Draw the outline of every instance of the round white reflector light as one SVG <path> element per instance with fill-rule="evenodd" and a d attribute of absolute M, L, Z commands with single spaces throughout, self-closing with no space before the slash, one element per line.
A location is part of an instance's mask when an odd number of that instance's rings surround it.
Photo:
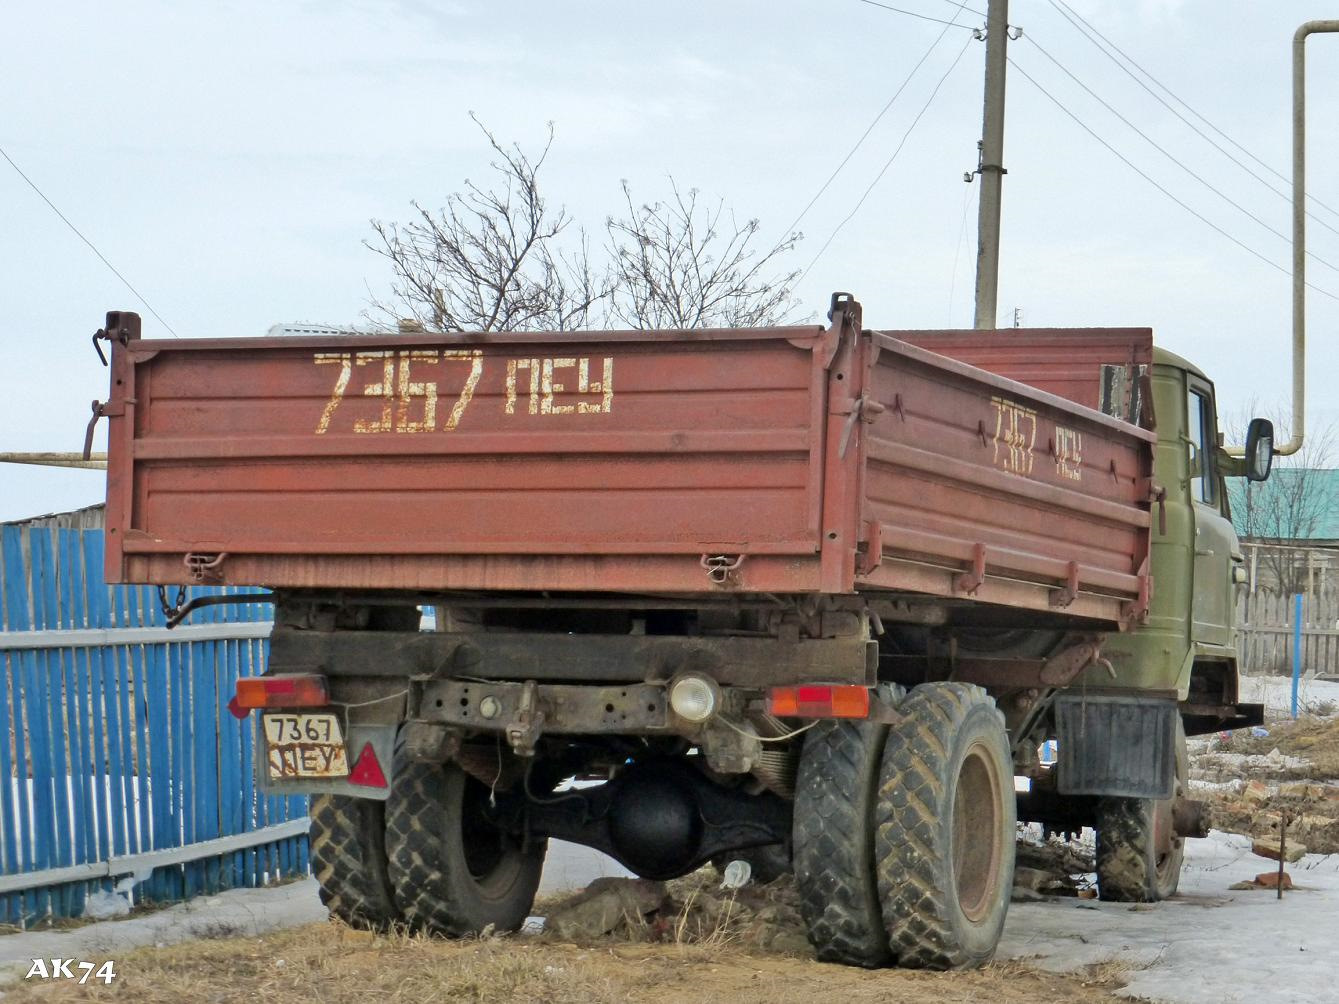
<path fill-rule="evenodd" d="M 719 690 L 713 681 L 697 675 L 685 675 L 676 680 L 670 687 L 669 696 L 670 706 L 674 713 L 684 720 L 695 723 L 706 721 L 717 711 L 719 700 Z"/>

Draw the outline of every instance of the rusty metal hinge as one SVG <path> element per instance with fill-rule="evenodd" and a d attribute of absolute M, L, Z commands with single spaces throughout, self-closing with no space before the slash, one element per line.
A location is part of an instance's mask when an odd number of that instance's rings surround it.
<path fill-rule="evenodd" d="M 864 540 L 857 544 L 857 569 L 860 574 L 868 574 L 877 568 L 881 563 L 883 555 L 882 528 L 881 522 L 877 520 L 866 521 L 865 527 Z"/>
<path fill-rule="evenodd" d="M 1149 502 L 1151 506 L 1156 504 L 1158 508 L 1158 529 L 1159 535 L 1166 536 L 1166 505 L 1167 491 L 1165 487 L 1153 479 L 1148 477 L 1145 481 L 1145 501 Z"/>
<path fill-rule="evenodd" d="M 984 582 L 986 571 L 986 550 L 984 544 L 978 543 L 973 545 L 971 567 L 969 571 L 956 574 L 953 579 L 954 589 L 970 595 L 974 594 Z"/>
<path fill-rule="evenodd" d="M 1138 586 L 1136 599 L 1123 605 L 1122 612 L 1126 619 L 1133 623 L 1146 623 L 1150 611 L 1153 588 L 1152 576 L 1149 571 L 1149 562 L 1147 558 L 1141 563 L 1137 576 Z"/>
<path fill-rule="evenodd" d="M 1070 561 L 1067 566 L 1065 587 L 1051 590 L 1049 594 L 1049 606 L 1063 608 L 1070 606 L 1078 596 L 1079 588 L 1079 567 L 1077 561 Z"/>
<path fill-rule="evenodd" d="M 185 555 L 183 561 L 192 582 L 202 583 L 211 580 L 222 580 L 221 567 L 228 556 L 227 552 L 212 554 L 196 553 L 192 552 Z"/>
<path fill-rule="evenodd" d="M 92 446 L 96 423 L 100 417 L 120 417 L 125 414 L 125 401 L 111 401 L 104 403 L 94 400 L 91 406 L 92 414 L 86 428 L 86 432 L 82 456 L 84 460 L 91 460 Z"/>
<path fill-rule="evenodd" d="M 865 393 L 853 401 L 847 414 L 839 447 L 839 456 L 844 459 L 857 421 L 863 421 L 870 425 L 876 420 L 878 416 L 887 410 L 885 405 L 870 398 Z"/>

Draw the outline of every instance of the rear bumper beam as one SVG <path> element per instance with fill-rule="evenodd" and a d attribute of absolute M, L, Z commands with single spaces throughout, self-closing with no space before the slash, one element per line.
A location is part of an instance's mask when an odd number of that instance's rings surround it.
<path fill-rule="evenodd" d="M 317 631 L 276 628 L 271 637 L 269 672 L 317 672 L 331 676 L 448 678 L 461 677 L 489 680 L 566 681 L 593 684 L 665 681 L 688 669 L 704 673 L 723 685 L 758 688 L 804 683 L 875 685 L 878 665 L 877 643 L 860 638 L 788 641 L 771 638 L 571 634 L 559 633 L 445 633 L 398 631 Z"/>

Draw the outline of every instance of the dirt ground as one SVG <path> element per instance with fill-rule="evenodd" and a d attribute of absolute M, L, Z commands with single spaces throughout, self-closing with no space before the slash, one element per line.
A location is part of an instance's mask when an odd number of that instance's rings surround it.
<path fill-rule="evenodd" d="M 1303 844 L 1310 853 L 1339 853 L 1339 717 L 1303 717 L 1296 720 L 1268 721 L 1263 734 L 1253 734 L 1249 729 L 1198 740 L 1192 744 L 1191 795 L 1212 803 L 1214 828 L 1258 838 L 1277 838 L 1285 817 L 1288 822 L 1288 841 Z"/>
<path fill-rule="evenodd" d="M 976 972 L 937 974 L 892 970 L 864 971 L 771 952 L 744 952 L 730 945 L 607 943 L 587 946 L 552 944 L 527 936 L 455 942 L 399 935 L 375 936 L 333 924 L 310 925 L 263 938 L 221 939 L 134 952 L 117 960 L 121 977 L 110 986 L 76 986 L 66 980 L 18 985 L 6 994 L 5 1002 L 133 1001 L 139 1004 L 227 1004 L 256 1001 L 318 1001 L 322 1004 L 422 1004 L 427 1001 L 569 1004 L 636 1002 L 671 1004 L 725 1000 L 804 1004 L 833 999 L 886 1004 L 985 1001 L 995 1004 L 1108 1001 L 1121 984 L 1119 968 L 1099 965 L 1086 975 L 1059 975 L 1032 970 L 1015 963 L 998 963 Z"/>
<path fill-rule="evenodd" d="M 240 928 L 221 923 L 197 941 L 115 954 L 119 978 L 111 985 L 77 986 L 70 981 L 22 982 L 5 988 L 4 1002 L 131 1001 L 147 1004 L 229 1004 L 234 1001 L 364 1002 L 419 1004 L 426 1000 L 485 1002 L 652 1002 L 666 1004 L 728 1000 L 805 1004 L 843 998 L 852 1002 L 989 1001 L 993 1003 L 1111 1001 L 1130 980 L 1132 992 L 1169 949 L 1164 943 L 1151 960 L 1127 951 L 1112 961 L 1130 937 L 1121 919 L 1129 908 L 1091 902 L 1091 847 L 1084 843 L 1039 842 L 1035 836 L 1020 842 L 1019 873 L 1032 879 L 1015 887 L 1016 910 L 1054 910 L 1065 937 L 1086 942 L 1078 920 L 1109 925 L 1086 936 L 1113 949 L 1061 966 L 1044 954 L 1050 942 L 1029 923 L 1025 929 L 1041 939 L 1037 952 L 1014 946 L 1014 961 L 996 963 L 978 972 L 939 974 L 895 970 L 867 971 L 818 963 L 810 955 L 788 878 L 731 892 L 721 888 L 720 876 L 709 869 L 667 885 L 655 907 L 631 912 L 602 937 L 527 935 L 453 942 L 400 934 L 375 936 L 333 923 L 308 924 L 270 935 L 238 937 Z M 1264 736 L 1246 731 L 1192 740 L 1191 796 L 1212 801 L 1216 828 L 1251 836 L 1275 836 L 1284 813 L 1290 817 L 1289 842 L 1303 841 L 1311 852 L 1339 853 L 1339 717 L 1309 717 L 1297 722 L 1272 719 Z M 1257 903 L 1225 898 L 1232 878 L 1272 867 L 1243 844 L 1231 858 L 1202 863 L 1202 885 L 1178 909 L 1200 909 L 1199 904 L 1250 911 Z M 1301 898 L 1286 900 L 1292 913 L 1307 906 L 1305 888 L 1321 884 L 1315 872 L 1303 871 Z M 572 897 L 548 897 L 535 910 L 552 918 Z M 1042 971 L 1042 963 L 1069 973 Z"/>

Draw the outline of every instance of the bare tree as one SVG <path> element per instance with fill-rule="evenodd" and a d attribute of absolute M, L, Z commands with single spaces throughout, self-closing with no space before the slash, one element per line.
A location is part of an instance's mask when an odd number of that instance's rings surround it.
<path fill-rule="evenodd" d="M 554 139 L 551 124 L 543 150 L 532 158 L 517 145 L 505 146 L 471 113 L 497 158 L 489 162 L 496 179 L 487 187 L 466 180 L 464 191 L 448 195 L 444 209 L 433 212 L 413 202 L 417 217 L 404 224 L 371 221 L 378 239 L 364 243 L 390 261 L 393 271 L 392 302 L 373 301 L 374 312 L 392 321 L 411 317 L 429 330 L 452 332 L 472 330 L 566 330 L 589 326 L 593 310 L 609 296 L 608 280 L 591 265 L 589 240 L 582 231 L 571 247 L 563 248 L 557 240 L 573 224 L 564 207 L 551 208 L 541 194 L 537 179 Z"/>
<path fill-rule="evenodd" d="M 671 177 L 671 196 L 667 201 L 635 204 L 628 181 L 623 181 L 624 215 L 607 218 L 608 249 L 614 278 L 609 309 L 619 323 L 636 329 L 763 326 L 782 322 L 793 303 L 792 288 L 800 272 L 775 275 L 779 257 L 793 249 L 801 235 L 792 233 L 765 253 L 753 247 L 761 225 L 756 218 L 739 223 L 720 200 L 714 206 L 701 204 L 697 189 L 681 190 Z"/>
<path fill-rule="evenodd" d="M 1308 585 L 1309 570 L 1303 548 L 1312 546 L 1318 531 L 1328 519 L 1333 501 L 1326 487 L 1328 470 L 1335 466 L 1336 435 L 1333 424 L 1320 425 L 1308 432 L 1301 450 L 1290 457 L 1276 457 L 1270 479 L 1261 483 L 1243 481 L 1233 501 L 1234 522 L 1245 539 L 1267 545 L 1260 549 L 1257 565 L 1261 584 L 1284 593 L 1304 591 Z M 1244 442 L 1245 418 L 1230 423 L 1239 432 L 1234 441 Z M 1291 428 L 1291 422 L 1285 419 L 1272 419 L 1280 430 Z"/>
<path fill-rule="evenodd" d="M 553 142 L 552 126 L 540 154 L 532 157 L 515 144 L 505 146 L 475 118 L 493 152 L 491 185 L 466 181 L 464 189 L 447 197 L 445 208 L 433 212 L 414 202 L 416 216 L 407 223 L 371 221 L 376 237 L 365 244 L 392 264 L 393 277 L 389 299 L 373 302 L 373 314 L 383 320 L 413 319 L 429 330 L 453 332 L 476 330 L 564 330 L 616 326 L 639 329 L 766 325 L 782 321 L 793 301 L 791 289 L 798 273 L 775 275 L 781 256 L 792 249 L 801 235 L 793 234 L 765 253 L 757 247 L 759 221 L 737 222 L 721 203 L 703 205 L 695 188 L 683 192 L 670 178 L 671 199 L 637 205 L 626 182 L 622 185 L 624 211 L 605 220 L 604 260 L 595 262 L 587 232 L 576 227 L 564 207 L 552 208 L 542 195 L 538 178 Z"/>

